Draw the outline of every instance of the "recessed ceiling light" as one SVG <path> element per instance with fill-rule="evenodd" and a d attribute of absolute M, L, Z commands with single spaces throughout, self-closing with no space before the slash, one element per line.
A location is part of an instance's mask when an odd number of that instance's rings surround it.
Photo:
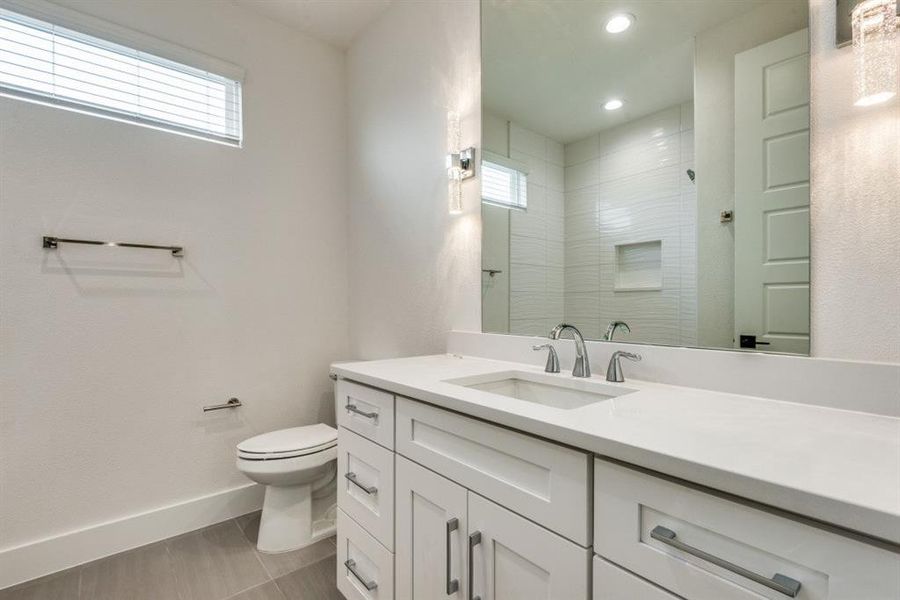
<path fill-rule="evenodd" d="M 615 34 L 623 32 L 632 26 L 635 20 L 633 15 L 626 13 L 623 13 L 612 16 L 606 23 L 605 28 L 607 32 Z"/>
<path fill-rule="evenodd" d="M 604 109 L 610 111 L 619 109 L 623 106 L 623 102 L 618 99 L 611 99 L 604 104 Z"/>

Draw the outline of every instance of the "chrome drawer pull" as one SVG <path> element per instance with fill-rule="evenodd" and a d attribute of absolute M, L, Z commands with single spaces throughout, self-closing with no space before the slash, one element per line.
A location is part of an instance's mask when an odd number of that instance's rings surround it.
<path fill-rule="evenodd" d="M 468 600 L 481 600 L 481 596 L 474 596 L 474 582 L 473 561 L 474 547 L 482 542 L 482 536 L 480 531 L 477 531 L 469 535 L 468 542 Z"/>
<path fill-rule="evenodd" d="M 459 525 L 457 518 L 452 518 L 446 522 L 446 595 L 454 594 L 459 588 L 459 580 L 451 578 L 451 533 L 457 530 Z"/>
<path fill-rule="evenodd" d="M 361 489 L 367 494 L 371 495 L 377 493 L 377 487 L 373 486 L 366 486 L 360 483 L 356 478 L 356 474 L 352 472 L 347 472 L 344 476 L 346 479 Z"/>
<path fill-rule="evenodd" d="M 677 539 L 677 534 L 673 531 L 662 526 L 655 526 L 651 532 L 651 538 L 727 570 L 762 585 L 793 598 L 797 596 L 801 587 L 801 582 L 781 574 L 777 573 L 770 579 L 728 561 L 686 544 Z"/>
<path fill-rule="evenodd" d="M 369 591 L 375 590 L 378 586 L 377 582 L 373 580 L 368 581 L 363 578 L 355 569 L 356 565 L 355 560 L 349 559 L 344 562 L 345 566 L 352 575 Z"/>
<path fill-rule="evenodd" d="M 371 419 L 376 423 L 378 422 L 378 412 L 367 412 L 363 411 L 353 404 L 348 403 L 345 405 L 345 409 L 350 412 L 354 413 L 366 418 Z"/>

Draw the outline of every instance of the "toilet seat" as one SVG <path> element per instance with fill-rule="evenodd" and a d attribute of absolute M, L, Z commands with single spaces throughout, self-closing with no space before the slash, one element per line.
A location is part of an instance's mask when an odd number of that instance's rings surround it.
<path fill-rule="evenodd" d="M 314 454 L 325 451 L 336 446 L 337 442 L 337 430 L 325 424 L 317 424 L 308 426 L 283 429 L 259 435 L 248 439 L 237 445 L 237 455 L 240 460 L 263 461 L 287 459 Z"/>

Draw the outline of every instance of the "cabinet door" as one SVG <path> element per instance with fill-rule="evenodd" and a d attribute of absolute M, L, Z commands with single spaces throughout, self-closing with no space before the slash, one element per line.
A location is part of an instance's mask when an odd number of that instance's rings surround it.
<path fill-rule="evenodd" d="M 587 600 L 589 596 L 589 551 L 471 492 L 468 497 L 469 532 L 468 541 L 472 559 L 471 577 L 473 589 L 469 597 L 474 600 Z"/>
<path fill-rule="evenodd" d="M 395 559 L 397 600 L 464 600 L 466 587 L 466 571 L 467 491 L 458 485 L 398 455 L 395 468 L 396 494 L 396 552 Z"/>
<path fill-rule="evenodd" d="M 593 560 L 593 600 L 679 600 L 679 598 L 658 587 L 600 558 L 595 556 Z"/>

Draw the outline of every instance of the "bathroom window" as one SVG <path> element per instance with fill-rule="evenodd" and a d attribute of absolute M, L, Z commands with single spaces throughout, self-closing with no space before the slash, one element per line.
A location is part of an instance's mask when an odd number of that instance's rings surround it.
<path fill-rule="evenodd" d="M 525 168 L 508 159 L 485 152 L 484 158 L 482 162 L 482 202 L 506 208 L 522 210 L 527 210 L 527 172 Z"/>
<path fill-rule="evenodd" d="M 142 125 L 233 145 L 241 144 L 241 80 L 227 77 L 28 16 L 0 8 L 0 95 L 45 104 L 89 114 Z M 100 29 L 114 31 L 115 27 L 105 24 Z M 128 38 L 128 34 L 109 37 Z"/>

